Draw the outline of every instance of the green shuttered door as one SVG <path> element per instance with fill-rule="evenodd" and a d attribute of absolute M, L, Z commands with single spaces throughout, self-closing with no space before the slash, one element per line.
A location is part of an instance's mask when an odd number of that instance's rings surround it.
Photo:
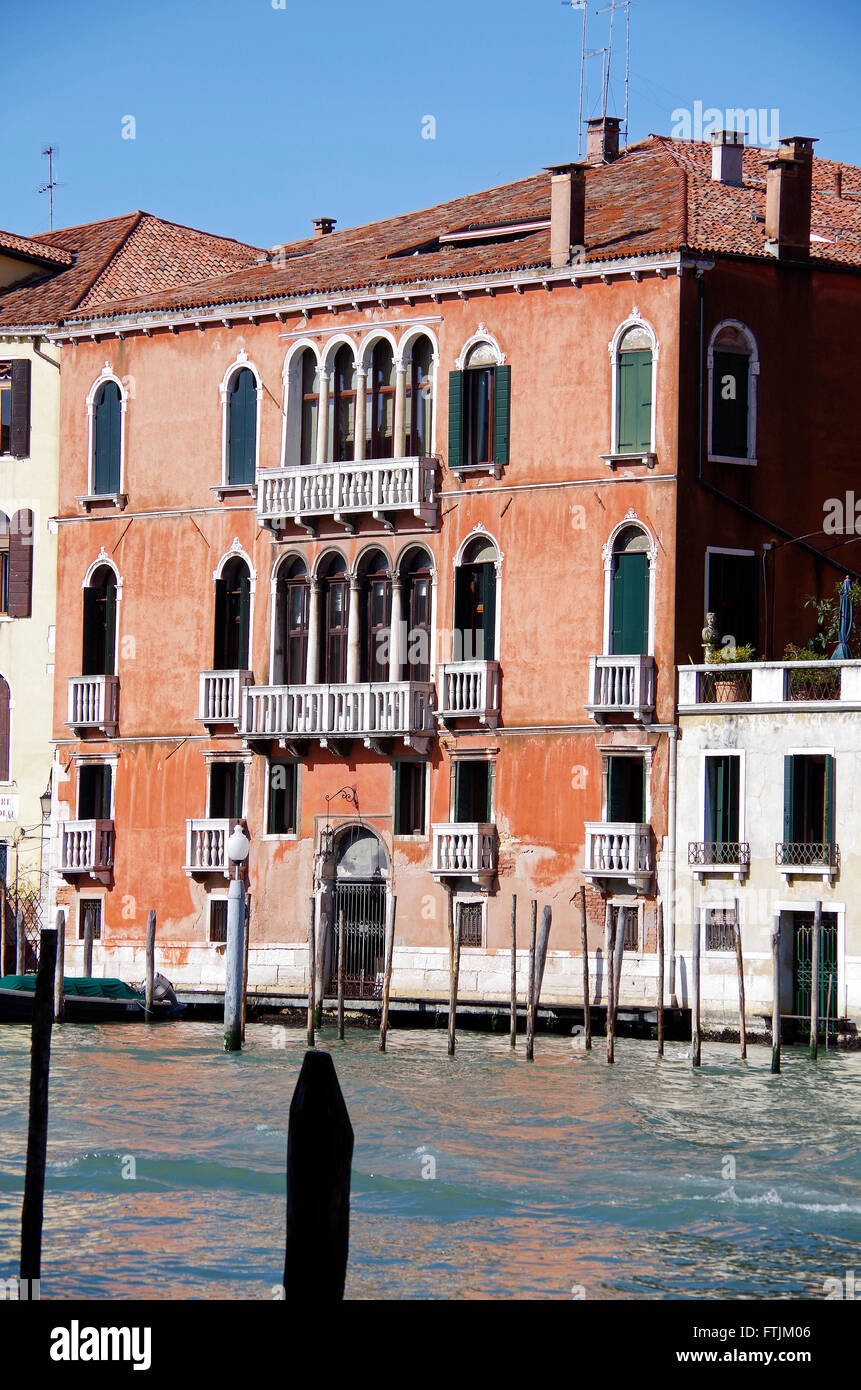
<path fill-rule="evenodd" d="M 651 448 L 652 352 L 647 349 L 621 352 L 619 359 L 618 448 L 621 453 L 648 452 Z"/>

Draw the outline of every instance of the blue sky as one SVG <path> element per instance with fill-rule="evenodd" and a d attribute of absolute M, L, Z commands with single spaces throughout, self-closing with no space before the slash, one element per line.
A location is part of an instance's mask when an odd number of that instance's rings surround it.
<path fill-rule="evenodd" d="M 48 229 L 47 197 L 36 192 L 48 173 L 40 148 L 50 141 L 57 145 L 55 226 L 91 221 L 137 208 L 264 246 L 310 233 L 313 216 L 334 215 L 342 226 L 367 222 L 520 177 L 576 154 L 581 16 L 556 0 L 313 0 L 62 0 L 8 7 L 3 26 L 1 227 L 24 234 Z M 856 100 L 861 7 L 857 0 L 834 0 L 814 7 L 808 0 L 724 0 L 718 5 L 679 0 L 633 0 L 630 139 L 671 129 L 676 108 L 778 108 L 781 133 L 819 136 L 818 153 L 861 165 L 861 117 Z M 624 102 L 624 19 L 619 11 L 610 110 L 620 113 Z M 608 19 L 595 13 L 608 0 L 589 0 L 589 47 L 605 45 Z M 589 62 L 590 115 L 597 111 L 601 59 Z M 135 117 L 135 139 L 122 139 L 123 117 Z M 434 116 L 436 139 L 422 139 L 422 120 Z"/>

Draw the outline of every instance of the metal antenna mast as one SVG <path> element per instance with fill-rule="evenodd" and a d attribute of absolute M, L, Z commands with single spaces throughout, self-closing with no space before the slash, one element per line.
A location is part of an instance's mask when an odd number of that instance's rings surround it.
<path fill-rule="evenodd" d="M 610 35 L 609 39 L 610 55 L 610 64 L 612 60 L 613 29 L 615 10 L 620 9 L 626 9 L 626 57 L 625 98 L 624 145 L 628 144 L 629 110 L 630 73 L 630 14 L 631 0 L 615 0 L 615 2 L 596 12 L 598 14 L 610 13 Z M 603 114 L 607 115 L 608 83 L 606 83 L 604 93 Z"/>
<path fill-rule="evenodd" d="M 573 10 L 581 10 L 583 15 L 580 72 L 578 119 L 578 159 L 582 157 L 583 117 L 584 84 L 586 59 L 587 15 L 587 0 L 560 0 L 564 7 L 569 7 Z"/>
<path fill-rule="evenodd" d="M 47 156 L 49 163 L 49 178 L 47 183 L 38 190 L 40 193 L 49 192 L 49 230 L 53 230 L 53 191 L 57 184 L 53 177 L 53 156 L 56 151 L 54 145 L 49 145 L 41 150 L 43 157 Z"/>

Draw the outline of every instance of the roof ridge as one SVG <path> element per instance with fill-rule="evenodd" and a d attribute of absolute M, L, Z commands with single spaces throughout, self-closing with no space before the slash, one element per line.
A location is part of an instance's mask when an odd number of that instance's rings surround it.
<path fill-rule="evenodd" d="M 101 261 L 91 277 L 86 281 L 82 292 L 78 293 L 68 310 L 79 309 L 98 281 L 126 244 L 132 234 L 141 223 L 145 215 L 140 209 L 134 213 L 131 226 L 124 232 L 105 259 Z"/>

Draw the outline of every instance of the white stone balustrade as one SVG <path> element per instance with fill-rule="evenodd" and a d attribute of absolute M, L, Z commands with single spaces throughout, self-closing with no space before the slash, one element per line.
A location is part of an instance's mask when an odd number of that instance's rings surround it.
<path fill-rule="evenodd" d="M 436 480 L 436 462 L 434 458 L 409 457 L 395 460 L 372 460 L 260 470 L 258 486 L 258 520 L 276 526 L 289 520 L 303 526 L 306 518 L 331 516 L 337 519 L 366 512 L 381 517 L 388 513 L 408 511 L 432 527 L 437 521 Z"/>
<path fill-rule="evenodd" d="M 586 838 L 584 876 L 591 881 L 606 878 L 614 878 L 638 881 L 646 881 L 654 869 L 654 862 L 651 831 L 649 824 L 631 823 L 586 823 L 585 828 Z"/>
<path fill-rule="evenodd" d="M 412 735 L 429 735 L 433 730 L 433 686 L 428 683 L 404 682 L 379 682 L 358 684 L 249 687 L 244 691 L 241 730 L 243 738 L 408 737 Z"/>
<path fill-rule="evenodd" d="M 439 692 L 438 717 L 444 721 L 462 718 L 476 718 L 482 723 L 495 727 L 498 721 L 500 710 L 500 667 L 497 661 L 463 661 L 440 664 L 438 678 Z"/>
<path fill-rule="evenodd" d="M 861 662 L 854 660 L 840 661 L 794 662 L 713 663 L 679 668 L 679 710 L 742 704 L 748 709 L 798 708 L 800 703 L 811 707 L 819 705 L 843 706 L 861 709 Z M 731 689 L 735 678 L 736 690 Z"/>
<path fill-rule="evenodd" d="M 68 725 L 75 730 L 98 728 L 110 736 L 116 733 L 118 721 L 119 678 L 115 675 L 92 675 L 70 678 L 68 686 Z"/>
<path fill-rule="evenodd" d="M 199 701 L 198 720 L 206 724 L 232 724 L 238 727 L 242 708 L 242 691 L 253 682 L 253 674 L 246 670 L 228 670 L 224 671 L 204 671 L 199 674 Z"/>
<path fill-rule="evenodd" d="M 485 884 L 492 879 L 497 869 L 498 847 L 496 826 L 488 823 L 451 823 L 433 825 L 432 873 L 438 881 L 445 878 L 462 876 L 472 878 L 477 884 Z"/>
<path fill-rule="evenodd" d="M 109 871 L 113 865 L 114 837 L 114 823 L 110 820 L 65 821 L 60 827 L 59 848 L 59 871 L 65 875 L 84 875 Z"/>
<path fill-rule="evenodd" d="M 589 699 L 585 708 L 600 722 L 608 714 L 620 713 L 647 722 L 651 719 L 655 705 L 655 671 L 654 658 L 649 655 L 597 655 L 590 657 L 589 684 Z"/>
<path fill-rule="evenodd" d="M 185 872 L 189 874 L 201 874 L 222 872 L 225 876 L 229 876 L 229 866 L 226 849 L 227 842 L 233 822 L 228 819 L 199 819 L 187 821 Z"/>

